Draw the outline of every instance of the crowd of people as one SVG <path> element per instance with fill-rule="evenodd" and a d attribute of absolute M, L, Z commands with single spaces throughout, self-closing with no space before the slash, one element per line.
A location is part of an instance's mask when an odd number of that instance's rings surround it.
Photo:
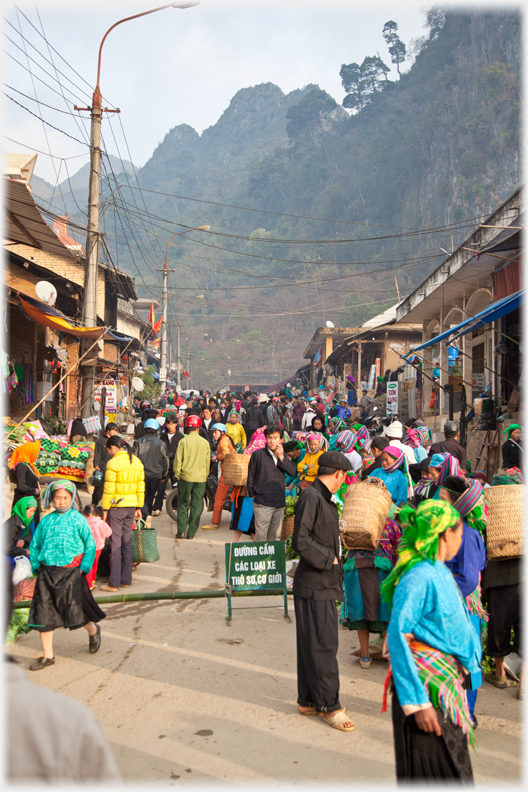
<path fill-rule="evenodd" d="M 301 715 L 319 715 L 334 728 L 351 732 L 355 726 L 339 702 L 338 625 L 358 633 L 360 668 L 369 669 L 373 661 L 370 635 L 382 635 L 389 667 L 385 696 L 392 691 L 392 715 L 398 779 L 437 778 L 468 780 L 473 776 L 468 748 L 477 724 L 475 709 L 484 649 L 495 661 L 495 669 L 484 676 L 499 689 L 513 685 L 507 660 L 513 650 L 520 654 L 521 560 L 486 561 L 486 529 L 489 513 L 484 490 L 489 486 L 482 473 L 471 474 L 455 421 L 445 422 L 443 441 L 433 443 L 430 429 L 420 421 L 391 421 L 380 435 L 371 437 L 360 416 L 353 418 L 355 383 L 349 376 L 346 399 L 332 393 L 329 399 L 296 397 L 288 386 L 278 394 L 166 393 L 157 405 L 134 399 L 137 421 L 133 438 L 120 436 L 117 424 L 108 423 L 95 445 L 92 502 L 82 512 L 74 483 L 56 480 L 42 491 L 34 464 L 39 443 L 28 443 L 16 449 L 10 460 L 15 482 L 12 516 L 8 522 L 6 544 L 9 561 L 26 555 L 36 578 L 28 624 L 40 633 L 43 655 L 29 667 L 35 671 L 54 664 L 53 631 L 59 627 L 87 629 L 89 652 L 97 652 L 101 644 L 100 621 L 106 617 L 92 595 L 103 548 L 109 542 L 109 578 L 100 590 L 113 593 L 132 584 L 131 534 L 137 522 L 160 516 L 166 496 L 177 488 L 177 541 L 196 537 L 208 491 L 213 515 L 202 530 L 218 530 L 227 503 L 233 541 L 273 541 L 281 538 L 286 497 L 296 498 L 292 550 L 298 559 L 293 584 L 297 637 L 298 710 Z M 351 484 L 376 482 L 390 495 L 391 505 L 376 550 L 346 549 L 341 514 Z M 522 484 L 521 426 L 514 424 L 507 428 L 503 455 L 510 483 Z M 225 479 L 226 457 L 237 454 L 248 457 L 246 485 L 232 489 Z M 517 697 L 523 697 L 524 675 L 521 671 Z M 41 508 L 52 511 L 41 518 Z"/>

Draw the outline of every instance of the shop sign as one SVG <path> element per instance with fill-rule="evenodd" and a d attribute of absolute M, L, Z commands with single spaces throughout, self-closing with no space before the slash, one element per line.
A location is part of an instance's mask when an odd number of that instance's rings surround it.
<path fill-rule="evenodd" d="M 399 410 L 399 382 L 387 382 L 386 394 L 387 398 L 387 414 L 390 415 L 398 414 Z"/>
<path fill-rule="evenodd" d="M 105 410 L 108 412 L 117 410 L 117 398 L 116 385 L 114 380 L 108 380 L 100 383 L 99 384 L 94 392 L 94 402 L 101 405 L 102 399 L 102 388 L 106 387 L 105 406 Z"/>

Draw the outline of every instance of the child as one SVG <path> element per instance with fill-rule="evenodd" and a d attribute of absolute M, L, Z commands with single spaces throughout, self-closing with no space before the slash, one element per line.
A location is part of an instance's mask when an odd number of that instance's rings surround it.
<path fill-rule="evenodd" d="M 95 581 L 100 554 L 105 544 L 105 538 L 112 534 L 112 529 L 103 519 L 104 512 L 102 507 L 90 504 L 84 507 L 83 513 L 89 524 L 96 546 L 95 559 L 92 567 L 90 571 L 87 575 L 87 580 L 90 590 L 96 589 Z"/>

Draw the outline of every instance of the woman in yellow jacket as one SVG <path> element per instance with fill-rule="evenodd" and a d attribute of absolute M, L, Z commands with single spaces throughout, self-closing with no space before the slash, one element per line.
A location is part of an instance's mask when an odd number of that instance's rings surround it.
<path fill-rule="evenodd" d="M 302 461 L 298 463 L 297 468 L 300 478 L 299 488 L 303 489 L 313 483 L 318 473 L 318 458 L 324 453 L 328 446 L 327 441 L 321 433 L 310 432 L 306 439 L 306 453 Z"/>
<path fill-rule="evenodd" d="M 229 421 L 226 426 L 226 433 L 232 440 L 236 448 L 238 453 L 240 453 L 245 450 L 247 444 L 247 440 L 244 428 L 242 426 L 239 421 L 239 417 L 237 412 L 233 410 L 229 415 Z"/>
<path fill-rule="evenodd" d="M 132 581 L 132 558 L 131 537 L 134 519 L 141 519 L 144 500 L 145 485 L 143 464 L 132 452 L 131 448 L 118 436 L 108 438 L 106 447 L 111 457 L 106 466 L 102 503 L 102 507 L 105 512 L 105 520 L 112 529 L 110 540 L 110 574 L 107 586 L 100 587 L 102 591 L 118 591 L 121 586 L 130 588 Z"/>

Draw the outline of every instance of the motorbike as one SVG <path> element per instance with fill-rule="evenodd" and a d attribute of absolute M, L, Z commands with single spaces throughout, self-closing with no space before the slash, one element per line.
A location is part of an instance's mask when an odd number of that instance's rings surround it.
<path fill-rule="evenodd" d="M 204 497 L 204 507 L 207 511 L 212 512 L 214 508 L 214 504 L 218 483 L 218 462 L 214 462 L 212 466 L 209 474 L 206 480 L 206 487 Z M 178 489 L 176 485 L 166 498 L 166 510 L 168 515 L 175 521 L 177 521 Z M 223 510 L 231 512 L 232 503 L 230 497 L 231 488 L 223 505 Z"/>

